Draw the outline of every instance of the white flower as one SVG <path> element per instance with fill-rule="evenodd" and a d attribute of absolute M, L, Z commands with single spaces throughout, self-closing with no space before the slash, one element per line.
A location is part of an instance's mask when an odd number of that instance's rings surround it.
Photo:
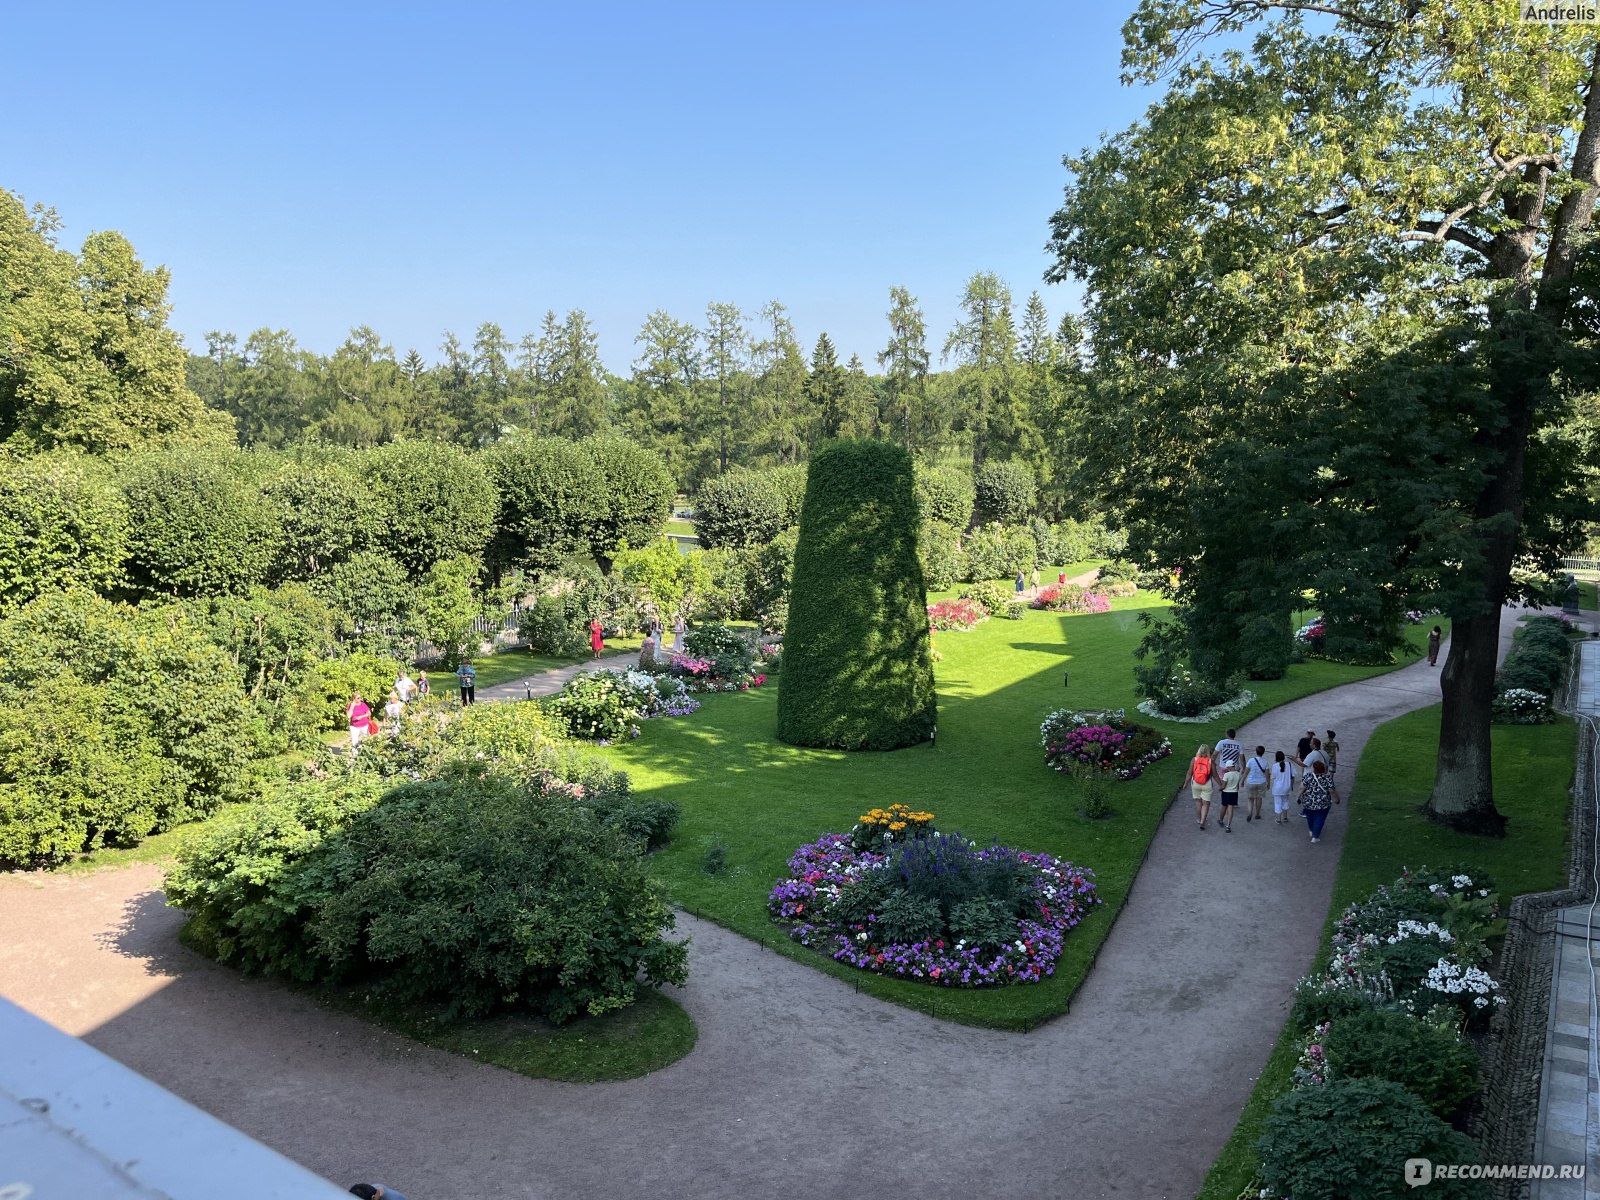
<path fill-rule="evenodd" d="M 1470 888 L 1472 881 L 1468 875 L 1460 874 L 1452 877 L 1452 885 L 1458 889 Z"/>

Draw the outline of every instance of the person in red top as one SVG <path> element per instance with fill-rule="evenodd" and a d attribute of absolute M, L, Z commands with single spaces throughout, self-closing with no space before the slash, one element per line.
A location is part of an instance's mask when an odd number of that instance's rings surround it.
<path fill-rule="evenodd" d="M 1217 767 L 1210 744 L 1201 744 L 1191 762 L 1187 777 L 1196 807 L 1197 825 L 1202 830 L 1206 829 L 1217 773 Z"/>
<path fill-rule="evenodd" d="M 594 658 L 598 659 L 603 649 L 603 626 L 597 617 L 590 624 L 590 640 Z"/>
<path fill-rule="evenodd" d="M 372 731 L 372 711 L 359 693 L 355 693 L 347 709 L 347 717 L 349 729 L 350 745 L 352 755 L 358 750 L 362 740 Z"/>

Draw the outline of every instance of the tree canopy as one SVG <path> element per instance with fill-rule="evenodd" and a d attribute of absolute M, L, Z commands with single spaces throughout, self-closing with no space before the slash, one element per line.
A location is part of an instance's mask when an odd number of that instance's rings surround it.
<path fill-rule="evenodd" d="M 1516 594 L 1512 567 L 1548 565 L 1594 516 L 1595 449 L 1578 417 L 1593 379 L 1576 269 L 1600 188 L 1600 52 L 1588 27 L 1532 25 L 1495 0 L 1442 4 L 1347 0 L 1317 6 L 1249 0 L 1144 0 L 1126 26 L 1128 78 L 1169 81 L 1167 95 L 1137 124 L 1067 164 L 1073 176 L 1052 225 L 1053 279 L 1080 278 L 1088 290 L 1096 419 L 1079 427 L 1088 467 L 1146 555 L 1182 572 L 1177 598 L 1194 655 L 1224 660 L 1247 622 L 1283 630 L 1301 587 L 1313 587 L 1332 619 L 1381 640 L 1405 607 L 1442 607 L 1454 620 L 1432 812 L 1466 827 L 1495 829 L 1488 730 L 1501 604 Z"/>

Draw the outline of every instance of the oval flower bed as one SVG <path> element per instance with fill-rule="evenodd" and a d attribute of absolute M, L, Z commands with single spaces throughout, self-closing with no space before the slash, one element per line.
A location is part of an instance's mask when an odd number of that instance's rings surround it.
<path fill-rule="evenodd" d="M 940 600 L 927 607 L 931 627 L 937 631 L 969 631 L 988 618 L 990 613 L 981 603 L 969 598 L 952 600 Z"/>
<path fill-rule="evenodd" d="M 1076 584 L 1058 584 L 1044 587 L 1030 604 L 1035 609 L 1040 609 L 1069 614 L 1095 614 L 1110 611 L 1110 601 L 1105 595 Z"/>
<path fill-rule="evenodd" d="M 1123 711 L 1090 712 L 1059 709 L 1047 715 L 1040 727 L 1041 739 L 1048 765 L 1058 771 L 1069 772 L 1080 766 L 1098 766 L 1102 773 L 1109 773 L 1121 780 L 1137 779 L 1148 766 L 1172 753 L 1171 741 L 1157 729 L 1127 719 Z"/>
<path fill-rule="evenodd" d="M 958 835 L 927 830 L 897 842 L 892 835 L 862 837 L 833 832 L 799 848 L 789 861 L 789 875 L 776 884 L 769 897 L 769 912 L 802 944 L 830 954 L 836 960 L 877 974 L 925 981 L 939 986 L 975 988 L 1041 981 L 1053 974 L 1065 937 L 1099 902 L 1093 872 L 1052 856 L 998 845 L 982 848 Z M 873 848 L 857 848 L 865 839 Z"/>

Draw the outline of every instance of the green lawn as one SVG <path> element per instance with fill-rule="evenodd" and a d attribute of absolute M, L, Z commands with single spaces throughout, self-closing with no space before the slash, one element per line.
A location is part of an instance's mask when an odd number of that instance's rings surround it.
<path fill-rule="evenodd" d="M 1594 580 L 1579 580 L 1578 584 L 1580 609 L 1593 610 L 1600 609 L 1600 598 L 1597 598 L 1597 590 L 1600 586 Z"/>
<path fill-rule="evenodd" d="M 1364 751 L 1356 776 L 1355 795 L 1324 936 L 1324 952 L 1332 921 L 1349 904 L 1398 877 L 1403 867 L 1462 865 L 1493 877 L 1504 905 L 1518 894 L 1562 888 L 1566 881 L 1566 840 L 1577 727 L 1568 717 L 1548 726 L 1496 726 L 1492 734 L 1497 808 L 1510 819 L 1505 839 L 1474 838 L 1428 821 L 1418 812 L 1431 790 L 1441 711 L 1437 705 L 1390 721 L 1377 730 Z M 1198 1200 L 1234 1200 L 1252 1180 L 1257 1162 L 1254 1150 L 1274 1100 L 1289 1088 L 1302 1036 L 1286 1027 L 1234 1132 L 1212 1168 Z"/>
<path fill-rule="evenodd" d="M 1161 602 L 1144 595 L 1118 600 L 1110 614 L 1070 617 L 1031 610 L 1021 622 L 992 619 L 971 632 L 938 634 L 939 742 L 890 753 L 847 753 L 797 749 L 774 740 L 776 685 L 741 694 L 706 696 L 701 711 L 687 718 L 648 721 L 640 739 L 600 751 L 630 774 L 638 794 L 679 803 L 684 814 L 671 846 L 653 858 L 653 869 L 682 906 L 887 999 L 964 1023 L 1023 1029 L 1061 1013 L 1087 974 L 1137 871 L 1156 826 L 1183 774 L 1191 744 L 1216 738 L 1223 726 L 1168 724 L 1176 752 L 1136 781 L 1114 785 L 1114 818 L 1090 822 L 1078 816 L 1069 780 L 1045 767 L 1038 741 L 1039 722 L 1053 707 L 1133 708 L 1132 652 L 1141 635 L 1138 610 Z M 847 830 L 865 809 L 895 802 L 935 811 L 940 828 L 1062 855 L 1096 871 L 1105 907 L 1072 933 L 1055 977 L 1041 984 L 986 991 L 962 991 L 882 978 L 839 965 L 791 942 L 767 919 L 765 897 L 795 847 L 826 832 Z M 1252 686 L 1260 698 L 1250 709 L 1225 719 L 1231 725 L 1293 698 L 1387 670 L 1314 662 L 1294 666 L 1286 679 Z M 719 840 L 726 846 L 731 870 L 713 877 L 701 869 L 706 849 Z"/>
<path fill-rule="evenodd" d="M 644 990 L 628 1008 L 599 1016 L 582 1016 L 558 1027 L 533 1017 L 508 1016 L 467 1021 L 444 1021 L 410 1009 L 365 1003 L 353 994 L 314 992 L 339 1008 L 356 1013 L 416 1041 L 478 1061 L 488 1062 L 530 1077 L 575 1082 L 598 1082 L 635 1078 L 663 1068 L 687 1055 L 697 1042 L 697 1027 L 679 1003 L 655 990 Z"/>

